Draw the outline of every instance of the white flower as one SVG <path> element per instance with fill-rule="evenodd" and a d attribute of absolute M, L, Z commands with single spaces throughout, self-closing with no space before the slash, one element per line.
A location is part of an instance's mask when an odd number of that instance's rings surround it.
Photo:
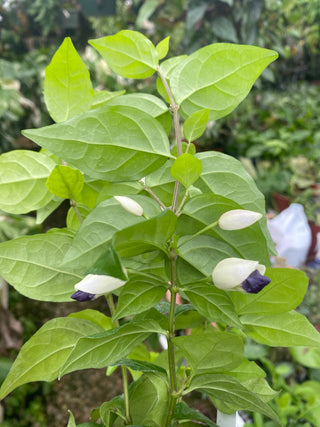
<path fill-rule="evenodd" d="M 131 198 L 124 196 L 114 196 L 114 197 L 126 211 L 136 216 L 142 216 L 144 212 L 142 206 Z"/>
<path fill-rule="evenodd" d="M 228 211 L 221 215 L 218 222 L 220 228 L 224 230 L 237 230 L 245 228 L 250 226 L 262 218 L 262 214 L 257 212 L 246 210 L 238 209 Z"/>
<path fill-rule="evenodd" d="M 244 291 L 250 293 L 258 293 L 265 286 L 270 283 L 270 279 L 264 276 L 266 268 L 264 265 L 258 263 L 258 261 L 248 260 L 237 258 L 226 258 L 218 263 L 213 271 L 212 276 L 213 282 L 215 286 L 226 291 L 235 290 Z"/>
<path fill-rule="evenodd" d="M 110 276 L 93 274 L 88 274 L 87 276 L 75 285 L 76 292 L 70 298 L 76 299 L 80 301 L 85 301 L 94 299 L 102 295 L 107 294 L 124 285 L 126 281 Z"/>

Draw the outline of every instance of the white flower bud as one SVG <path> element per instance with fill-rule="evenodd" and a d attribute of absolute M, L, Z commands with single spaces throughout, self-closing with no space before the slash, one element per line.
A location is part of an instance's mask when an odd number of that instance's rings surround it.
<path fill-rule="evenodd" d="M 75 285 L 75 289 L 86 293 L 93 294 L 97 296 L 109 293 L 118 288 L 124 285 L 127 282 L 111 276 L 104 275 L 88 274 L 87 276 Z"/>
<path fill-rule="evenodd" d="M 131 198 L 124 196 L 114 196 L 114 197 L 126 211 L 136 216 L 142 216 L 144 212 L 142 206 Z"/>
<path fill-rule="evenodd" d="M 252 273 L 256 270 L 262 275 L 264 275 L 266 268 L 265 266 L 258 263 L 258 261 L 247 260 L 238 258 L 226 258 L 218 263 L 213 271 L 212 276 L 213 282 L 215 286 L 221 289 L 226 290 L 241 290 L 241 286 Z"/>
<path fill-rule="evenodd" d="M 257 212 L 246 210 L 240 209 L 231 210 L 226 212 L 222 214 L 218 222 L 220 228 L 224 230 L 237 230 L 245 228 L 250 226 L 262 218 L 262 214 Z"/>

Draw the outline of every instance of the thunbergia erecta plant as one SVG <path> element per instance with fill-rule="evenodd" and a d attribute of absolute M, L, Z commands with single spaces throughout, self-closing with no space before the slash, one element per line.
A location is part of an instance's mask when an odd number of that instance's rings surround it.
<path fill-rule="evenodd" d="M 88 308 L 65 317 L 52 319 L 42 326 L 23 346 L 0 390 L 1 400 L 20 384 L 35 381 L 52 381 L 74 371 L 90 368 L 106 369 L 109 376 L 118 366 L 123 382 L 123 393 L 91 411 L 91 422 L 109 427 L 126 425 L 160 427 L 194 425 L 216 426 L 215 422 L 187 405 L 183 399 L 195 390 L 204 393 L 221 414 L 233 414 L 240 410 L 259 412 L 281 424 L 269 403 L 276 394 L 269 386 L 262 369 L 243 355 L 246 337 L 269 346 L 305 346 L 320 347 L 320 336 L 308 320 L 295 310 L 304 297 L 308 282 L 303 272 L 291 269 L 270 268 L 270 256 L 275 250 L 266 226 L 264 197 L 238 160 L 215 150 L 196 154 L 193 142 L 204 133 L 208 122 L 227 116 L 244 99 L 263 70 L 278 57 L 276 52 L 252 46 L 221 43 L 208 45 L 191 54 L 165 59 L 169 46 L 169 37 L 156 46 L 140 32 L 125 30 L 113 35 L 89 41 L 102 56 L 112 71 L 123 78 L 155 80 L 158 96 L 145 93 L 110 92 L 93 88 L 88 71 L 69 38 L 65 39 L 45 71 L 44 96 L 47 108 L 55 124 L 38 129 L 26 130 L 22 133 L 40 146 L 40 152 L 19 150 L 0 155 L 0 210 L 19 215 L 36 210 L 39 224 L 66 199 L 71 200 L 65 228 L 11 240 L 0 245 L 0 275 L 20 293 L 36 300 L 62 302 L 86 301 L 86 306 L 101 295 L 106 301 L 105 313 Z M 166 345 L 154 347 L 155 338 L 166 338 Z M 76 414 L 69 413 L 69 427 L 76 426 Z"/>

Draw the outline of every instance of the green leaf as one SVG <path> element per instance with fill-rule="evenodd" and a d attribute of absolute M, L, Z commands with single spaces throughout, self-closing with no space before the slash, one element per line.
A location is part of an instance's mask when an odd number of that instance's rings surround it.
<path fill-rule="evenodd" d="M 105 330 L 108 330 L 114 328 L 113 323 L 111 318 L 96 310 L 90 309 L 86 309 L 81 311 L 72 313 L 69 314 L 68 317 L 84 319 L 88 320 L 98 325 Z"/>
<path fill-rule="evenodd" d="M 173 177 L 184 185 L 185 188 L 189 188 L 199 177 L 202 170 L 202 166 L 201 161 L 192 155 L 188 153 L 184 153 L 177 158 L 174 162 L 170 170 Z"/>
<path fill-rule="evenodd" d="M 66 165 L 56 165 L 49 176 L 47 180 L 46 184 L 50 192 L 59 197 L 66 199 L 71 199 L 76 200 L 80 197 L 81 193 L 84 183 L 84 178 L 82 173 L 78 170 Z"/>
<path fill-rule="evenodd" d="M 222 214 L 230 210 L 243 208 L 238 204 L 231 200 L 221 196 L 213 194 L 201 194 L 201 195 L 193 197 L 187 201 L 179 218 L 177 228 L 178 236 L 191 235 L 216 222 Z M 266 266 L 270 265 L 270 259 L 265 237 L 262 231 L 260 222 L 241 230 L 225 231 L 216 226 L 206 231 L 203 236 L 209 235 L 228 245 L 236 257 L 247 259 L 257 260 Z M 178 243 L 179 248 L 182 244 L 181 251 L 186 252 L 183 243 L 183 236 Z M 215 267 L 212 263 L 213 258 L 207 265 Z M 191 249 L 192 245 L 191 241 L 188 247 Z M 246 190 L 242 189 L 243 193 Z M 207 273 L 212 273 L 212 270 Z M 248 192 L 248 198 L 250 197 Z"/>
<path fill-rule="evenodd" d="M 151 116 L 147 113 L 128 106 L 111 106 L 107 104 L 75 117 L 65 122 L 48 126 L 42 128 L 22 131 L 24 135 L 59 156 L 91 177 L 109 181 L 120 181 L 140 179 L 159 167 L 170 157 L 169 142 L 163 127 Z"/>
<path fill-rule="evenodd" d="M 200 335 L 196 334 L 187 336 L 182 336 L 173 338 L 173 344 L 180 349 L 191 366 L 193 375 L 207 372 L 212 373 L 222 372 L 231 369 L 233 369 L 240 365 L 243 360 L 243 340 L 236 335 L 225 332 L 217 332 L 212 329 Z"/>
<path fill-rule="evenodd" d="M 126 272 L 125 272 L 118 254 L 112 245 L 111 245 L 107 251 L 103 252 L 101 256 L 97 260 L 87 271 L 86 274 L 107 275 L 126 281 L 128 278 Z"/>
<path fill-rule="evenodd" d="M 198 311 L 205 317 L 212 322 L 219 322 L 236 327 L 241 328 L 241 324 L 237 315 L 231 299 L 227 293 L 217 288 L 211 284 L 202 282 L 188 284 L 183 287 L 183 292 Z"/>
<path fill-rule="evenodd" d="M 82 222 L 80 220 L 74 208 L 74 206 L 71 206 L 68 211 L 66 220 L 67 226 L 68 229 L 76 231 L 80 228 Z M 78 213 L 79 213 L 82 220 L 84 220 L 88 215 L 91 211 L 91 210 L 88 206 L 81 204 L 77 203 L 77 207 Z"/>
<path fill-rule="evenodd" d="M 71 39 L 67 36 L 53 57 L 51 63 L 46 69 L 45 73 L 44 92 L 45 102 L 49 112 L 54 121 L 58 122 L 62 122 L 90 109 L 93 99 L 93 90 L 90 78 L 89 72 L 77 52 L 72 43 Z"/>
<path fill-rule="evenodd" d="M 183 127 L 183 133 L 185 138 L 190 142 L 191 142 L 199 138 L 204 132 L 206 128 L 207 123 L 209 119 L 209 110 L 207 109 L 197 111 L 193 112 L 185 121 Z"/>
<path fill-rule="evenodd" d="M 115 233 L 113 240 L 113 244 L 120 256 L 123 258 L 134 256 L 159 249 L 166 253 L 167 253 L 167 245 L 168 241 L 174 233 L 177 220 L 176 215 L 170 210 L 166 210 L 159 215 L 143 222 L 136 224 Z"/>
<path fill-rule="evenodd" d="M 100 203 L 84 220 L 75 236 L 71 246 L 65 257 L 64 263 L 67 268 L 73 268 L 83 275 L 97 260 L 109 246 L 114 233 L 135 224 L 146 221 L 143 217 L 138 217 L 127 212 L 113 197 Z M 144 211 L 147 216 L 154 216 L 159 214 L 160 209 L 156 202 L 148 197 L 140 195 L 132 195 L 131 197 L 143 207 Z"/>
<path fill-rule="evenodd" d="M 232 369 L 227 372 L 223 372 L 223 374 L 232 376 L 242 383 L 250 379 L 263 378 L 265 378 L 266 374 L 264 370 L 257 365 L 254 361 L 250 361 L 246 359 L 244 359 L 242 363 L 238 366 L 236 368 Z"/>
<path fill-rule="evenodd" d="M 158 55 L 158 59 L 160 60 L 167 56 L 169 49 L 169 45 L 170 37 L 168 36 L 159 42 L 156 46 L 157 53 Z"/>
<path fill-rule="evenodd" d="M 166 283 L 156 277 L 140 274 L 135 274 L 130 276 L 128 281 L 121 289 L 116 310 L 113 316 L 114 320 L 127 316 L 140 313 L 147 310 L 155 305 L 165 295 L 167 288 Z"/>
<path fill-rule="evenodd" d="M 110 36 L 88 41 L 92 46 L 98 50 L 113 71 L 123 77 L 137 79 L 141 79 L 149 77 L 155 72 L 158 64 L 158 55 L 155 47 L 149 39 L 139 32 L 128 30 L 123 30 L 112 36 Z"/>
<path fill-rule="evenodd" d="M 305 366 L 309 368 L 318 369 L 320 368 L 320 349 L 318 348 L 300 347 L 293 347 L 289 349 L 291 355 L 294 359 L 296 361 L 303 366 Z"/>
<path fill-rule="evenodd" d="M 74 285 L 83 278 L 77 272 L 76 268 L 73 270 L 62 266 L 62 262 L 66 253 L 71 245 L 73 235 L 65 230 L 52 229 L 45 234 L 41 234 L 29 236 L 25 236 L 0 244 L 0 275 L 23 295 L 37 300 L 48 301 L 70 301 L 70 297 L 74 292 Z"/>
<path fill-rule="evenodd" d="M 213 20 L 212 25 L 212 30 L 215 35 L 224 41 L 228 41 L 236 43 L 238 42 L 238 38 L 236 32 L 236 30 L 231 20 L 223 16 L 219 16 Z"/>
<path fill-rule="evenodd" d="M 116 397 L 107 402 L 104 402 L 100 407 L 100 411 L 99 409 L 101 419 L 103 423 L 106 427 L 111 427 L 115 424 L 114 423 L 117 418 L 117 416 L 116 412 L 119 412 L 124 415 L 124 406 L 123 397 L 121 396 L 116 396 Z"/>
<path fill-rule="evenodd" d="M 129 354 L 133 349 L 153 332 L 160 333 L 165 333 L 154 321 L 147 320 L 142 323 L 132 321 L 117 328 L 93 335 L 84 337 L 79 339 L 61 369 L 60 376 L 73 371 L 77 370 L 93 368 L 103 368 L 109 365 L 112 365 Z"/>
<path fill-rule="evenodd" d="M 117 91 L 110 92 L 105 90 L 101 90 L 97 91 L 94 91 L 94 95 L 93 99 L 92 106 L 91 108 L 95 108 L 99 107 L 108 102 L 114 98 L 118 97 L 125 94 L 125 90 Z"/>
<path fill-rule="evenodd" d="M 136 360 L 132 359 L 121 359 L 116 363 L 112 366 L 125 366 L 130 369 L 135 371 L 144 372 L 159 372 L 166 375 L 166 370 L 159 366 L 145 361 Z"/>
<path fill-rule="evenodd" d="M 169 398 L 168 385 L 163 376 L 155 373 L 149 373 L 143 375 L 140 379 L 132 384 L 129 391 L 129 398 L 130 410 L 133 423 L 150 427 L 163 427 L 165 424 L 168 410 Z"/>
<path fill-rule="evenodd" d="M 320 334 L 303 315 L 292 310 L 291 312 L 271 315 L 245 315 L 240 317 L 242 324 L 246 326 L 246 331 L 249 336 L 256 341 L 270 346 L 289 347 L 297 346 L 320 347 Z"/>
<path fill-rule="evenodd" d="M 230 296 L 236 308 L 238 315 L 261 314 L 274 314 L 286 312 L 296 308 L 301 303 L 308 288 L 308 279 L 304 272 L 290 269 L 280 268 L 266 269 L 265 276 L 269 277 L 272 280 L 270 284 L 257 294 L 244 294 L 237 292 L 230 293 Z"/>
<path fill-rule="evenodd" d="M 5 153 L 0 156 L 0 209 L 6 212 L 16 214 L 21 214 L 36 210 L 46 205 L 50 202 L 53 196 L 46 186 L 46 181 L 55 165 L 51 159 L 45 155 L 37 152 L 24 150 L 16 150 Z"/>
<path fill-rule="evenodd" d="M 217 425 L 204 415 L 199 412 L 199 411 L 189 408 L 187 404 L 186 403 L 182 401 L 177 404 L 175 408 L 173 416 L 173 420 L 185 421 L 188 420 L 198 421 L 205 424 L 206 426 L 211 427 L 218 427 Z M 185 425 L 185 423 L 182 424 Z"/>
<path fill-rule="evenodd" d="M 186 58 L 187 58 L 187 55 L 181 55 L 166 60 L 162 62 L 160 68 L 163 75 L 168 83 L 170 88 L 170 76 L 173 71 L 174 68 L 179 64 Z M 164 98 L 166 102 L 170 103 L 170 99 L 169 98 L 166 90 L 160 77 L 158 77 L 156 83 L 157 89 L 160 95 Z"/>
<path fill-rule="evenodd" d="M 185 392 L 185 394 L 194 390 L 202 391 L 207 394 L 217 407 L 217 409 L 220 409 L 219 401 L 221 401 L 231 405 L 232 409 L 230 413 L 235 412 L 235 410 L 246 410 L 261 413 L 280 423 L 278 418 L 274 411 L 254 393 L 250 391 L 237 381 L 236 379 L 226 375 L 216 374 L 203 374 L 194 377 L 191 382 L 190 387 Z"/>
<path fill-rule="evenodd" d="M 216 43 L 197 50 L 182 62 L 172 73 L 170 80 L 171 89 L 177 103 L 181 105 L 182 113 L 187 117 L 196 110 L 210 109 L 210 120 L 215 120 L 228 114 L 235 109 L 240 102 L 247 96 L 253 84 L 265 67 L 277 58 L 278 54 L 273 51 L 253 46 L 239 45 L 224 43 Z"/>
<path fill-rule="evenodd" d="M 137 28 L 141 28 L 143 25 L 144 21 L 148 20 L 149 18 L 155 11 L 159 5 L 159 1 L 157 0 L 148 0 L 144 2 L 143 2 L 140 8 L 139 9 L 138 15 L 136 20 L 136 24 Z"/>
<path fill-rule="evenodd" d="M 64 364 L 77 341 L 83 336 L 96 333 L 101 331 L 101 327 L 89 321 L 82 319 L 68 318 L 58 318 L 50 320 L 35 333 L 23 346 L 9 373 L 0 390 L 0 399 L 4 398 L 10 392 L 17 387 L 28 382 L 37 381 L 52 381 L 57 378 L 60 367 Z"/>
<path fill-rule="evenodd" d="M 265 214 L 265 199 L 263 195 L 258 189 L 252 177 L 247 172 L 241 162 L 234 158 L 225 154 L 216 152 L 203 152 L 195 155 L 201 160 L 203 169 L 199 180 L 194 184 L 204 193 L 213 193 L 230 199 L 239 204 L 242 208 Z M 266 224 L 266 219 L 259 220 L 259 224 L 267 240 L 270 254 L 276 254 L 272 240 Z"/>
<path fill-rule="evenodd" d="M 74 416 L 70 410 L 68 410 L 69 414 L 69 418 L 68 422 L 67 427 L 77 427 L 76 424 L 76 422 Z"/>
<path fill-rule="evenodd" d="M 63 199 L 57 197 L 53 197 L 53 199 L 49 201 L 46 205 L 38 209 L 37 210 L 36 219 L 36 223 L 39 224 L 43 223 L 43 221 L 61 205 L 63 201 Z"/>

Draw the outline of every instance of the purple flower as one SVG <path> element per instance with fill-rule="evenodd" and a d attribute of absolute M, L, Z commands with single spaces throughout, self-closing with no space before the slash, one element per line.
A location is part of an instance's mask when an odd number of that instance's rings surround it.
<path fill-rule="evenodd" d="M 248 277 L 248 278 L 243 281 L 241 285 L 244 291 L 248 293 L 256 293 L 260 292 L 263 288 L 271 282 L 271 279 L 260 274 L 258 270 L 254 270 Z"/>

